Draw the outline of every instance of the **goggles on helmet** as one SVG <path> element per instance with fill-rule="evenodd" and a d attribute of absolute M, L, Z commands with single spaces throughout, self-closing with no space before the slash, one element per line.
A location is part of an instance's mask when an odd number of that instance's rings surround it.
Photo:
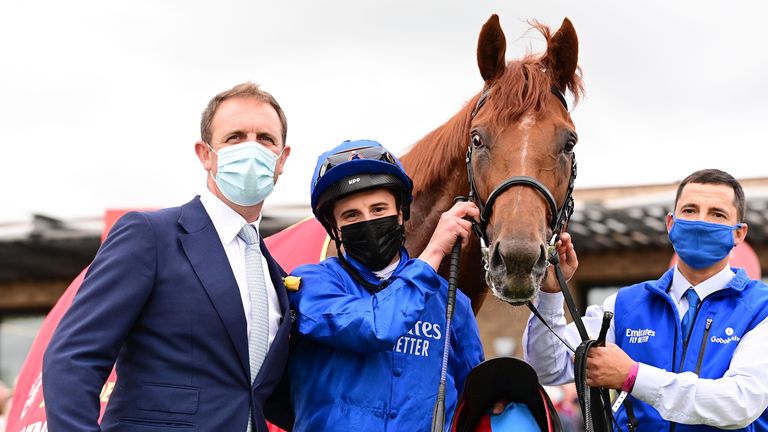
<path fill-rule="evenodd" d="M 383 147 L 360 147 L 358 148 L 350 149 L 328 156 L 319 169 L 317 177 L 314 181 L 315 186 L 319 182 L 320 178 L 328 171 L 332 168 L 348 161 L 364 159 L 381 161 L 389 163 L 393 165 L 397 165 L 395 158 Z"/>

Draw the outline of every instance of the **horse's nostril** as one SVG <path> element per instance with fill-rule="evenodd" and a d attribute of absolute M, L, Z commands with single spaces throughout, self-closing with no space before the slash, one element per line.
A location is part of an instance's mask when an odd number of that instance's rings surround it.
<path fill-rule="evenodd" d="M 544 244 L 540 245 L 540 254 L 538 259 L 535 265 L 538 268 L 545 267 L 548 259 L 547 250 L 547 249 Z"/>
<path fill-rule="evenodd" d="M 502 268 L 506 267 L 505 264 L 504 259 L 501 253 L 500 248 L 497 242 L 492 249 L 492 253 L 490 263 L 491 268 Z"/>

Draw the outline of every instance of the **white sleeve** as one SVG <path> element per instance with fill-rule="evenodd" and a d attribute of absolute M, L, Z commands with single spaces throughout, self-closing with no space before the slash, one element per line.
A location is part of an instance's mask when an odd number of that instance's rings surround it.
<path fill-rule="evenodd" d="M 523 351 L 525 359 L 536 371 L 540 380 L 543 385 L 557 385 L 574 381 L 573 363 L 572 359 L 573 353 L 531 313 L 523 335 Z M 559 335 L 575 348 L 582 342 L 574 323 L 566 325 L 566 321 L 563 307 L 563 296 L 561 292 L 555 293 L 540 292 L 534 300 L 534 304 L 544 318 Z M 582 319 L 588 334 L 593 339 L 597 338 L 600 330 L 604 311 L 613 311 L 617 294 L 613 294 L 604 301 L 603 305 L 591 305 Z M 614 328 L 614 323 L 612 319 L 610 328 L 606 336 L 606 342 L 615 343 Z"/>
<path fill-rule="evenodd" d="M 742 337 L 734 352 L 729 368 L 721 379 L 701 379 L 692 372 L 674 373 L 641 363 L 639 368 L 632 395 L 654 407 L 665 420 L 685 424 L 703 424 L 725 429 L 737 429 L 745 427 L 756 420 L 766 409 L 768 404 L 768 317 Z"/>

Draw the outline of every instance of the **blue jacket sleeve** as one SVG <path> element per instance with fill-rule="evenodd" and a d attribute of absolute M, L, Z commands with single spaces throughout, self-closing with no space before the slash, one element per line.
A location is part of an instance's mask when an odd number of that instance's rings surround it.
<path fill-rule="evenodd" d="M 469 299 L 463 293 L 457 292 L 457 306 L 455 311 L 456 319 L 454 319 L 455 325 L 451 333 L 451 342 L 453 349 L 453 355 L 451 359 L 451 363 L 457 394 L 462 393 L 465 380 L 470 371 L 478 364 L 484 361 L 484 353 L 482 343 L 479 334 L 478 326 Z"/>
<path fill-rule="evenodd" d="M 344 288 L 346 283 L 350 283 L 349 275 L 340 275 L 324 264 L 301 266 L 291 274 L 302 277 L 300 289 L 292 295 L 292 301 L 297 311 L 297 328 L 300 334 L 324 344 L 360 353 L 376 352 L 391 349 L 397 339 L 413 327 L 423 311 L 428 300 L 440 286 L 439 276 L 429 265 L 419 259 L 413 259 L 394 277 L 387 288 L 372 296 L 361 296 Z"/>
<path fill-rule="evenodd" d="M 150 294 L 154 283 L 156 260 L 156 249 L 154 235 L 145 215 L 137 213 L 129 213 L 118 221 L 97 254 L 71 306 L 60 322 L 44 355 L 43 372 L 43 387 L 48 429 L 52 431 L 77 431 L 86 432 L 99 431 L 98 419 L 100 410 L 99 394 L 112 368 L 125 339 Z"/>

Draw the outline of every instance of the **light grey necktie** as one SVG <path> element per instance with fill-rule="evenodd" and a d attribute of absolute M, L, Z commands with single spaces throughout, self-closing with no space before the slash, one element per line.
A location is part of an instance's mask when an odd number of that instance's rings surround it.
<path fill-rule="evenodd" d="M 267 290 L 258 235 L 255 228 L 250 224 L 246 224 L 237 235 L 246 243 L 245 257 L 246 277 L 250 303 L 250 330 L 248 336 L 249 362 L 252 383 L 260 368 L 268 351 L 269 318 Z M 249 414 L 248 432 L 252 430 L 252 425 Z"/>

